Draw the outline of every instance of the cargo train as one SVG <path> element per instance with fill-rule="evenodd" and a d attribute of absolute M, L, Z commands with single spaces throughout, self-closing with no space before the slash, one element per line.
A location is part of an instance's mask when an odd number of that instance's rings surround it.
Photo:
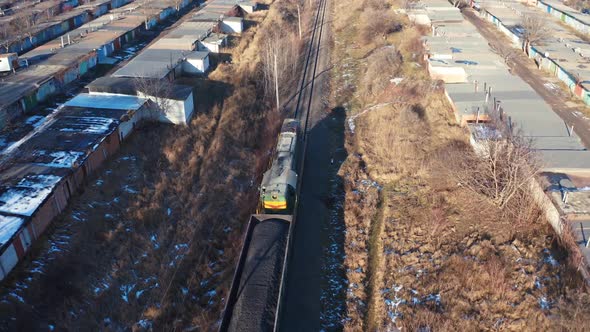
<path fill-rule="evenodd" d="M 300 128 L 299 121 L 287 118 L 283 123 L 269 169 L 265 172 L 261 183 L 258 213 L 250 217 L 237 267 L 224 311 L 219 331 L 224 332 L 228 331 L 253 332 L 274 330 L 281 288 L 292 225 L 292 220 L 297 202 L 297 190 L 298 178 L 297 171 L 298 149 L 300 145 Z"/>

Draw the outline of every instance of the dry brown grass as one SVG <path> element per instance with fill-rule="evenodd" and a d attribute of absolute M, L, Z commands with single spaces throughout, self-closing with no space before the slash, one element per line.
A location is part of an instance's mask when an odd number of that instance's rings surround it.
<path fill-rule="evenodd" d="M 391 79 L 397 76 L 402 59 L 402 57 L 400 53 L 392 47 L 381 47 L 367 57 L 367 68 L 360 86 L 364 88 L 362 91 L 359 91 L 364 100 L 373 100 L 385 90 L 391 83 Z"/>
<path fill-rule="evenodd" d="M 346 331 L 375 330 L 390 330 L 397 327 L 412 331 L 423 330 L 569 330 L 589 320 L 582 310 L 572 310 L 572 306 L 585 304 L 587 294 L 572 268 L 553 265 L 549 255 L 563 261 L 567 255 L 555 243 L 555 236 L 526 192 L 520 190 L 502 211 L 490 199 L 457 185 L 452 176 L 453 169 L 444 161 L 471 151 L 466 131 L 457 125 L 440 83 L 431 81 L 422 61 L 422 46 L 419 38 L 428 32 L 401 19 L 402 31 L 385 35 L 362 33 L 362 29 L 371 30 L 365 13 L 353 25 L 354 14 L 362 12 L 360 2 L 342 1 L 337 4 L 334 19 L 336 65 L 335 86 L 343 87 L 334 91 L 334 103 L 345 106 L 350 115 L 354 115 L 355 133 L 347 137 L 348 158 L 340 172 L 345 181 L 346 265 L 349 284 L 347 303 L 348 313 L 344 325 Z M 540 299 L 546 299 L 552 304 L 550 309 L 541 309 Z M 394 76 L 405 79 L 398 85 L 388 82 Z M 585 296 L 572 296 L 568 290 L 573 288 Z M 383 48 L 384 42 L 394 47 Z"/>
<path fill-rule="evenodd" d="M 387 34 L 397 31 L 401 29 L 399 21 L 389 8 L 379 8 L 369 7 L 360 13 L 358 32 L 358 43 L 365 45 L 376 42 L 377 38 L 380 38 L 384 44 Z"/>
<path fill-rule="evenodd" d="M 67 226 L 72 232 L 68 251 L 46 264 L 43 275 L 35 274 L 28 289 L 21 293 L 26 302 L 11 301 L 9 305 L 3 304 L 2 317 L 16 316 L 19 330 L 30 330 L 37 326 L 55 325 L 57 330 L 123 330 L 127 328 L 143 330 L 138 323 L 142 319 L 155 330 L 189 329 L 203 331 L 214 330 L 221 314 L 241 244 L 242 230 L 248 215 L 254 211 L 258 197 L 256 185 L 265 166 L 280 123 L 280 116 L 263 100 L 256 51 L 260 44 L 259 32 L 276 29 L 284 10 L 279 12 L 273 5 L 267 15 L 258 14 L 251 16 L 259 23 L 245 33 L 233 53 L 232 64 L 221 64 L 207 80 L 186 82 L 196 86 L 197 111 L 189 127 L 173 127 L 162 125 L 146 125 L 123 146 L 118 158 L 111 160 L 84 193 L 73 201 L 70 209 L 55 226 Z M 125 302 L 122 298 L 123 286 L 131 287 Z M 22 278 L 29 276 L 24 266 Z M 29 304 L 46 309 L 38 311 Z"/>

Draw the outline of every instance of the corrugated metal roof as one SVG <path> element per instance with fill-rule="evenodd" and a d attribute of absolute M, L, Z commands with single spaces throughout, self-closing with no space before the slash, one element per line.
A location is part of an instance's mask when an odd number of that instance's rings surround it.
<path fill-rule="evenodd" d="M 66 106 L 85 107 L 89 108 L 108 109 L 131 110 L 137 110 L 143 106 L 147 101 L 147 99 L 134 96 L 122 95 L 100 95 L 83 93 L 78 95 L 64 104 Z"/>
<path fill-rule="evenodd" d="M 203 59 L 210 55 L 208 54 L 211 52 L 205 51 L 196 51 L 192 52 L 185 58 L 190 59 Z"/>

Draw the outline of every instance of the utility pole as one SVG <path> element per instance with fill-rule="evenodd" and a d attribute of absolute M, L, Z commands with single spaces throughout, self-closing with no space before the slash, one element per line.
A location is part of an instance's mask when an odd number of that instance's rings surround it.
<path fill-rule="evenodd" d="M 276 100 L 277 110 L 279 110 L 279 94 L 278 77 L 277 58 L 276 51 L 274 54 L 274 68 L 275 84 Z"/>
<path fill-rule="evenodd" d="M 302 38 L 302 34 L 301 23 L 300 6 L 298 2 L 297 6 L 298 16 L 298 21 L 299 35 L 300 41 Z"/>

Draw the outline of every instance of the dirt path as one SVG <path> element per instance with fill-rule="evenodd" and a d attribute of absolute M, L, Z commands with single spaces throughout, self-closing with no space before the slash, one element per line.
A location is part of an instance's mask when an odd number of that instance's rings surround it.
<path fill-rule="evenodd" d="M 527 57 L 522 51 L 516 49 L 517 55 L 512 58 L 511 72 L 517 75 L 530 85 L 552 108 L 554 112 L 558 115 L 570 126 L 574 125 L 574 130 L 586 147 L 590 147 L 590 117 L 584 114 L 586 106 L 578 99 L 571 97 L 569 93 L 563 91 L 560 87 L 561 83 L 557 78 L 551 77 L 537 69 L 532 60 Z M 513 49 L 512 44 L 506 36 L 496 29 L 493 25 L 479 17 L 477 12 L 466 8 L 463 12 L 464 17 L 475 26 L 484 38 L 486 38 L 490 45 L 497 50 L 508 50 Z"/>
<path fill-rule="evenodd" d="M 329 77 L 326 70 L 330 65 L 330 40 L 331 36 L 329 20 L 331 3 L 327 0 L 323 28 L 320 35 L 316 34 L 316 38 L 321 38 L 321 47 L 312 51 L 312 61 L 318 51 L 317 67 L 313 60 L 304 78 L 305 82 L 298 116 L 304 122 L 309 109 L 307 140 L 304 168 L 301 181 L 301 192 L 293 238 L 292 252 L 286 282 L 286 288 L 282 312 L 279 323 L 282 331 L 318 331 L 320 327 L 320 315 L 322 226 L 329 222 L 330 210 L 327 201 L 330 191 L 330 180 L 334 175 L 331 165 L 331 155 L 338 144 L 333 144 L 333 132 L 328 125 L 333 118 L 327 116 L 324 98 L 328 96 L 327 85 Z M 313 85 L 307 83 L 313 80 Z"/>

